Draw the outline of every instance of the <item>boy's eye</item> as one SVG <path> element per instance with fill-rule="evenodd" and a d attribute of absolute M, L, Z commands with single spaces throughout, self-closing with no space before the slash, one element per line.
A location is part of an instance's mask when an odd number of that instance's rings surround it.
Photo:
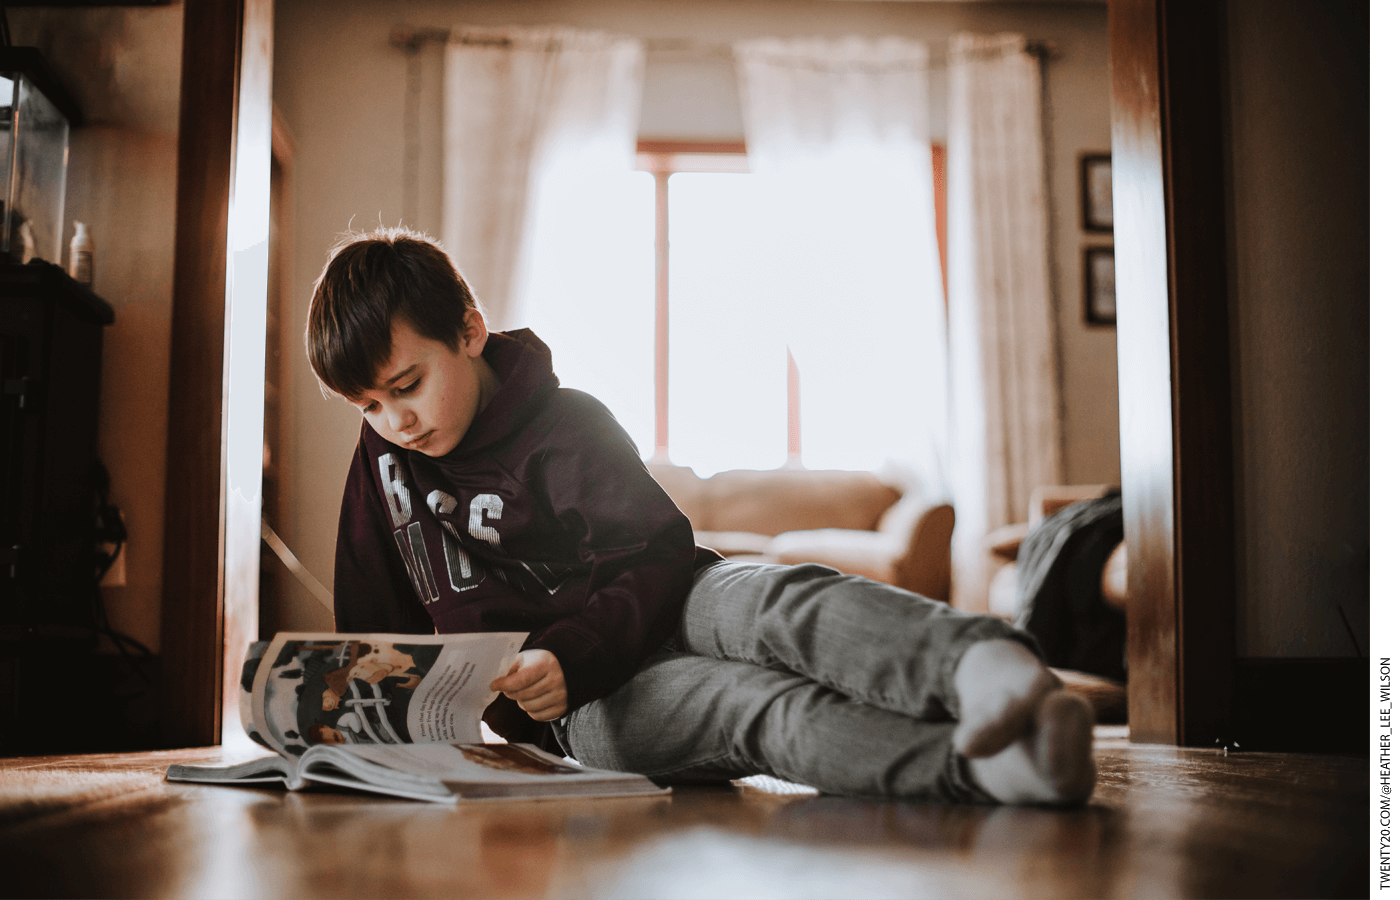
<path fill-rule="evenodd" d="M 421 379 L 416 379 L 411 382 L 398 388 L 398 393 L 402 395 L 410 393 L 420 384 Z"/>
<path fill-rule="evenodd" d="M 367 415 L 371 414 L 378 408 L 378 404 L 375 402 L 371 402 L 360 408 L 363 415 Z"/>

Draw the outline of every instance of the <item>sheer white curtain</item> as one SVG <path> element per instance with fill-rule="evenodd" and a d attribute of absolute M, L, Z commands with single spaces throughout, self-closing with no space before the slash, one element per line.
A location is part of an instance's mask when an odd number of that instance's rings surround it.
<path fill-rule="evenodd" d="M 985 604 L 986 575 L 979 543 L 990 529 L 1025 519 L 1030 491 L 1038 485 L 1059 483 L 1062 478 L 1060 399 L 1054 338 L 1039 58 L 1029 52 L 1023 35 L 955 35 L 950 42 L 948 147 L 949 315 L 952 422 L 951 482 L 957 519 L 954 541 L 954 603 L 974 610 Z"/>
<path fill-rule="evenodd" d="M 936 249 L 928 115 L 928 58 L 925 44 L 899 38 L 849 39 L 760 40 L 741 42 L 734 47 L 750 167 L 765 201 L 754 255 L 765 260 L 768 270 L 743 297 L 713 297 L 711 317 L 723 327 L 712 346 L 725 348 L 701 370 L 719 395 L 749 402 L 755 373 L 770 374 L 773 391 L 784 391 L 785 345 L 790 346 L 800 372 L 803 463 L 810 468 L 878 469 L 890 460 L 914 469 L 936 490 L 941 489 L 941 460 L 946 421 L 946 392 L 944 314 Z"/>
<path fill-rule="evenodd" d="M 481 298 L 494 331 L 528 326 L 550 345 L 563 384 L 591 392 L 607 403 L 636 440 L 650 442 L 652 431 L 653 262 L 649 176 L 633 172 L 643 58 L 642 45 L 634 39 L 564 28 L 456 28 L 448 45 L 445 66 L 444 242 Z"/>
<path fill-rule="evenodd" d="M 539 220 L 542 194 L 561 167 L 570 166 L 580 174 L 629 168 L 634 150 L 643 53 L 639 41 L 565 28 L 487 28 L 460 26 L 454 29 L 446 49 L 444 96 L 444 202 L 442 239 L 488 308 L 493 328 L 512 328 L 523 324 L 532 234 Z"/>

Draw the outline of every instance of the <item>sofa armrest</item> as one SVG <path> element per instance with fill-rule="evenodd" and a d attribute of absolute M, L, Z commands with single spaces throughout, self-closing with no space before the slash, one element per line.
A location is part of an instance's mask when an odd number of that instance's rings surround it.
<path fill-rule="evenodd" d="M 1024 541 L 1029 532 L 1029 523 L 1013 523 L 994 529 L 983 540 L 983 546 L 990 554 L 1006 562 L 1015 562 L 1019 552 L 1019 547 Z"/>
<path fill-rule="evenodd" d="M 1030 494 L 1028 516 L 1029 524 L 1033 525 L 1070 505 L 1081 501 L 1100 498 L 1114 486 L 1109 484 L 1095 485 L 1045 485 L 1034 488 Z"/>
<path fill-rule="evenodd" d="M 902 545 L 902 551 L 894 561 L 895 585 L 930 598 L 946 601 L 951 599 L 951 540 L 955 522 L 954 507 L 945 504 L 927 506 L 914 520 Z"/>

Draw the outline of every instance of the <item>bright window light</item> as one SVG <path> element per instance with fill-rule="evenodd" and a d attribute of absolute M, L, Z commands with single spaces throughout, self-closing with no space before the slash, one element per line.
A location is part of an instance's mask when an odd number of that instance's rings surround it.
<path fill-rule="evenodd" d="M 734 468 L 769 469 L 784 465 L 787 447 L 785 327 L 782 307 L 772 302 L 784 279 L 768 262 L 762 199 L 749 174 L 679 173 L 670 177 L 670 460 L 678 465 L 692 467 L 701 477 Z"/>
<path fill-rule="evenodd" d="M 946 396 L 943 345 L 944 312 L 934 236 L 930 163 L 927 147 L 899 156 L 886 147 L 842 146 L 838 178 L 828 158 L 808 166 L 801 159 L 777 175 L 681 171 L 669 176 L 669 372 L 667 445 L 669 460 L 704 477 L 730 468 L 771 469 L 788 464 L 788 351 L 801 375 L 801 463 L 809 468 L 880 470 L 892 461 L 937 485 Z M 551 346 L 562 384 L 592 393 L 609 406 L 647 459 L 656 451 L 655 330 L 656 181 L 648 171 L 580 177 L 563 161 L 546 172 L 535 219 L 522 318 Z"/>
<path fill-rule="evenodd" d="M 560 166 L 545 176 L 530 252 L 522 320 L 550 346 L 561 385 L 585 391 L 605 403 L 632 438 L 645 460 L 654 452 L 654 313 L 655 307 L 654 188 L 651 174 L 626 170 L 608 178 L 574 178 L 567 167 Z"/>

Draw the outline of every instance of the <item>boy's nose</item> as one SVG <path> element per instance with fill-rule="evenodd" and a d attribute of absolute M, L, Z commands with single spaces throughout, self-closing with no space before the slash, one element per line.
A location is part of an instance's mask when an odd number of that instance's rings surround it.
<path fill-rule="evenodd" d="M 411 427 L 416 423 L 416 417 L 411 410 L 403 408 L 391 408 L 389 411 L 389 425 L 391 429 L 397 432 L 402 432 Z"/>

